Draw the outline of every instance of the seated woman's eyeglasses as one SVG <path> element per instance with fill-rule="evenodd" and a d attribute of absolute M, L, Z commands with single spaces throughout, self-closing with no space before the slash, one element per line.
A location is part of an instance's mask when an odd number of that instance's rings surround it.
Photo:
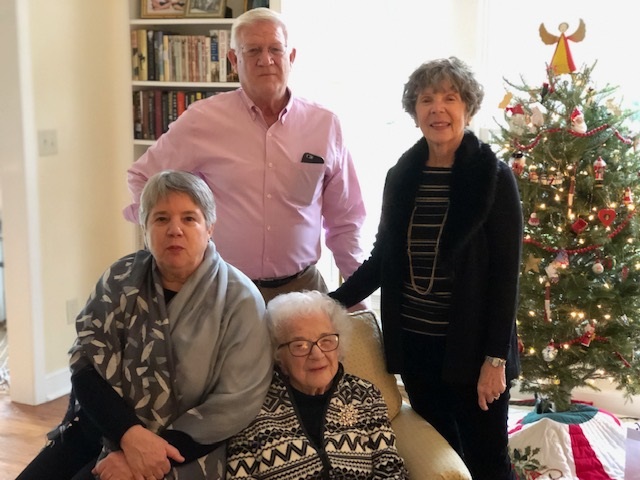
<path fill-rule="evenodd" d="M 261 55 L 264 49 L 263 47 L 255 45 L 243 45 L 241 48 L 242 53 L 246 56 L 252 58 L 257 57 Z M 270 57 L 273 58 L 282 57 L 286 52 L 286 46 L 280 44 L 277 44 L 266 47 Z"/>
<path fill-rule="evenodd" d="M 329 334 L 320 337 L 317 341 L 303 340 L 296 340 L 278 345 L 278 349 L 287 346 L 291 354 L 296 357 L 302 357 L 307 356 L 310 354 L 313 347 L 315 345 L 323 352 L 328 352 L 336 350 L 339 344 L 339 334 Z"/>

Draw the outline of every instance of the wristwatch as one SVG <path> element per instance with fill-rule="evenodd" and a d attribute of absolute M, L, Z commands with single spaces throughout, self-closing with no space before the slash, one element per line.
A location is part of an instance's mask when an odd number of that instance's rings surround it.
<path fill-rule="evenodd" d="M 491 365 L 494 367 L 501 367 L 506 365 L 506 360 L 501 358 L 489 356 L 486 356 L 485 359 Z"/>

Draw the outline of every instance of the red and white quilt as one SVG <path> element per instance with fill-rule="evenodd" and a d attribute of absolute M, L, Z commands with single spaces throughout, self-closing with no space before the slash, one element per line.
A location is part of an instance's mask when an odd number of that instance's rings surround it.
<path fill-rule="evenodd" d="M 529 446 L 531 451 L 539 449 L 535 456 L 536 467 L 527 472 L 524 480 L 568 479 L 573 480 L 624 480 L 626 430 L 614 414 L 586 405 L 574 405 L 572 411 L 564 412 L 539 414 L 531 412 L 516 420 L 510 415 L 509 430 L 509 446 L 513 456 L 515 448 L 522 454 Z"/>

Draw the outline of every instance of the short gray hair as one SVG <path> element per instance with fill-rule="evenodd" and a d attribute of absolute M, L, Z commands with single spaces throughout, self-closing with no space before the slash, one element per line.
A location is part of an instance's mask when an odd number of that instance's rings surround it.
<path fill-rule="evenodd" d="M 338 349 L 339 360 L 343 357 L 342 343 L 349 330 L 348 326 L 349 314 L 344 307 L 327 295 L 318 291 L 304 290 L 306 291 L 292 292 L 278 295 L 267 303 L 267 324 L 270 334 L 276 361 L 278 360 L 278 347 L 284 340 L 283 336 L 287 325 L 293 320 L 300 317 L 307 317 L 312 314 L 323 313 L 327 315 L 335 331 L 342 337 Z"/>
<path fill-rule="evenodd" d="M 287 26 L 284 19 L 281 14 L 269 8 L 263 7 L 251 9 L 238 16 L 234 21 L 231 29 L 230 40 L 230 48 L 237 51 L 239 46 L 238 43 L 238 38 L 242 29 L 260 22 L 270 22 L 281 28 L 285 37 L 285 43 L 289 41 L 289 35 Z"/>
<path fill-rule="evenodd" d="M 146 183 L 141 194 L 139 212 L 139 223 L 143 229 L 146 229 L 148 218 L 152 210 L 159 201 L 165 198 L 171 193 L 186 193 L 201 211 L 202 211 L 207 228 L 215 224 L 216 218 L 216 206 L 212 191 L 205 181 L 199 177 L 189 172 L 173 170 L 164 170 L 152 176 Z"/>
<path fill-rule="evenodd" d="M 402 103 L 404 109 L 416 121 L 416 104 L 418 97 L 425 88 L 441 88 L 445 82 L 450 82 L 455 90 L 459 93 L 463 102 L 466 106 L 467 112 L 470 118 L 477 113 L 484 97 L 484 90 L 482 86 L 476 79 L 468 65 L 456 57 L 437 59 L 424 63 L 412 73 L 404 87 Z"/>

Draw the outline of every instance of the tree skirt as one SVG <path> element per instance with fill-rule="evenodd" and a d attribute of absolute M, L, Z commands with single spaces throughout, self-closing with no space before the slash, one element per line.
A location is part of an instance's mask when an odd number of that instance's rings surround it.
<path fill-rule="evenodd" d="M 526 451 L 529 459 L 534 459 L 525 478 L 532 479 L 611 480 L 623 480 L 624 476 L 626 431 L 617 418 L 610 413 L 587 405 L 573 404 L 571 411 L 565 412 L 538 414 L 534 412 L 528 414 L 518 421 L 509 431 L 509 446 L 514 458 L 523 455 Z M 540 450 L 534 454 L 535 448 Z"/>

